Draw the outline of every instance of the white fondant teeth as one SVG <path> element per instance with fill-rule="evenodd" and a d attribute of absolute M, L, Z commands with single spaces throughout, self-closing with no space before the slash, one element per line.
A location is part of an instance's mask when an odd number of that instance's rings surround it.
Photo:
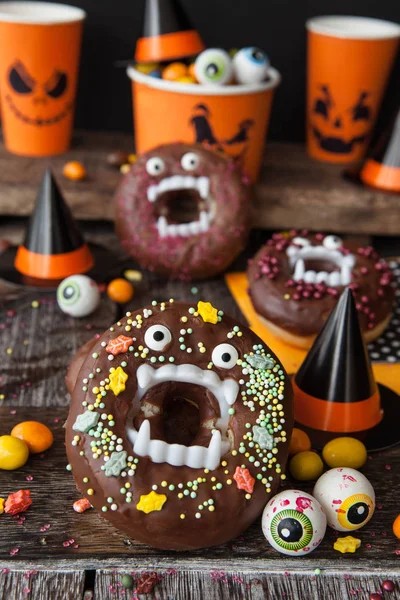
<path fill-rule="evenodd" d="M 303 278 L 305 271 L 305 264 L 303 260 L 301 259 L 299 259 L 296 264 L 294 275 L 294 279 L 297 281 L 298 280 L 304 279 Z"/>
<path fill-rule="evenodd" d="M 155 202 L 159 195 L 172 190 L 192 189 L 197 190 L 203 200 L 208 200 L 210 185 L 209 178 L 204 176 L 199 177 L 174 175 L 163 179 L 157 184 L 149 186 L 147 190 L 147 197 L 150 202 Z M 196 235 L 208 231 L 210 223 L 213 215 L 205 210 L 201 210 L 199 220 L 188 223 L 178 224 L 169 224 L 165 216 L 159 216 L 156 224 L 160 238 L 171 237 L 187 237 L 191 235 Z"/>
<path fill-rule="evenodd" d="M 166 462 L 174 466 L 181 466 L 185 465 L 194 468 L 206 468 L 212 470 L 216 469 L 219 464 L 221 457 L 227 450 L 226 443 L 223 448 L 221 433 L 217 430 L 213 430 L 211 439 L 208 447 L 196 445 L 190 446 L 186 446 L 179 444 L 169 444 L 162 440 L 150 440 L 150 424 L 148 420 L 144 420 L 142 424 L 133 445 L 134 452 L 139 456 L 149 456 L 153 462 L 158 463 Z"/>
<path fill-rule="evenodd" d="M 308 283 L 319 283 L 323 282 L 330 286 L 346 286 L 351 283 L 352 275 L 352 270 L 356 261 L 355 256 L 351 254 L 345 255 L 336 250 L 330 250 L 323 246 L 306 246 L 299 248 L 295 246 L 289 246 L 286 252 L 290 263 L 294 269 L 293 280 L 298 281 L 302 280 Z M 325 271 L 317 271 L 311 270 L 305 271 L 305 261 L 308 259 L 333 262 L 340 270 L 329 273 Z"/>
<path fill-rule="evenodd" d="M 176 176 L 167 177 L 163 178 L 158 184 L 149 185 L 147 192 L 147 197 L 150 202 L 154 202 L 158 196 L 165 192 L 173 190 L 189 189 L 193 189 L 197 190 L 202 198 L 206 200 L 208 198 L 210 186 L 209 178 L 205 176 L 198 177 L 174 175 Z"/>
<path fill-rule="evenodd" d="M 142 423 L 138 433 L 137 432 L 136 440 L 134 444 L 134 448 L 136 453 L 141 456 L 146 456 L 148 452 L 149 448 L 150 440 L 150 423 L 146 418 Z"/>
<path fill-rule="evenodd" d="M 188 466 L 192 468 L 202 468 L 215 469 L 219 464 L 221 458 L 230 448 L 229 440 L 225 437 L 229 419 L 229 407 L 233 405 L 236 400 L 239 390 L 239 385 L 235 380 L 229 379 L 221 380 L 215 372 L 201 369 L 195 365 L 189 364 L 174 365 L 170 364 L 155 369 L 147 364 L 142 364 L 137 371 L 137 392 L 133 405 L 137 407 L 140 401 L 150 388 L 159 383 L 167 381 L 185 382 L 200 385 L 210 390 L 218 401 L 221 415 L 216 424 L 219 429 L 213 430 L 211 439 L 208 448 L 196 445 L 188 446 L 177 444 L 169 444 L 162 440 L 151 440 L 150 422 L 145 418 L 138 432 L 134 427 L 128 427 L 127 435 L 133 446 L 134 452 L 140 456 L 150 456 L 153 462 L 166 462 L 174 466 Z"/>

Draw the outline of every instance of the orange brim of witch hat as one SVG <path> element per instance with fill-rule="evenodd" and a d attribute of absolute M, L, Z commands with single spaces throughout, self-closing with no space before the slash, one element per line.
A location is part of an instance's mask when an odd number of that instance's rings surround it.
<path fill-rule="evenodd" d="M 400 402 L 396 394 L 384 386 L 377 384 L 374 379 L 366 347 L 364 342 L 351 289 L 346 288 L 293 380 L 295 419 L 298 427 L 306 431 L 312 440 L 313 447 L 320 448 L 329 440 L 342 435 L 356 437 L 364 442 L 369 450 L 375 450 L 390 446 L 400 442 L 400 429 L 397 424 L 400 413 Z M 393 404 L 393 396 L 397 400 Z"/>
<path fill-rule="evenodd" d="M 360 175 L 361 180 L 367 185 L 383 190 L 395 192 L 400 192 L 400 109 L 392 125 L 382 136 L 378 141 L 376 148 L 372 152 L 371 157 L 367 158 L 361 170 Z"/>
<path fill-rule="evenodd" d="M 135 61 L 144 63 L 160 62 L 188 57 L 202 52 L 205 47 L 198 32 L 193 28 L 178 0 L 146 0 L 143 36 L 136 42 Z"/>
<path fill-rule="evenodd" d="M 49 168 L 45 173 L 38 194 L 35 207 L 29 222 L 25 239 L 23 243 L 18 249 L 15 259 L 14 266 L 20 273 L 29 278 L 41 280 L 60 280 L 74 274 L 84 273 L 90 270 L 94 264 L 93 258 L 52 175 Z"/>

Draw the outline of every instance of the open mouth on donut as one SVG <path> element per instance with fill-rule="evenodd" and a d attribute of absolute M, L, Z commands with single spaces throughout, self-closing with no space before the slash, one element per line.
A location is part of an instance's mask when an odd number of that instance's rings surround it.
<path fill-rule="evenodd" d="M 231 446 L 228 436 L 229 410 L 236 400 L 239 389 L 238 383 L 232 379 L 221 380 L 215 372 L 201 369 L 193 364 L 167 365 L 155 369 L 146 363 L 137 369 L 137 390 L 129 420 L 127 434 L 135 453 L 140 456 L 149 456 L 154 463 L 166 463 L 176 466 L 187 466 L 193 468 L 207 468 L 211 470 L 217 468 L 223 455 L 229 451 Z M 139 422 L 143 418 L 139 427 L 135 427 L 135 422 Z"/>
<path fill-rule="evenodd" d="M 304 281 L 307 283 L 324 283 L 329 286 L 345 286 L 351 283 L 352 275 L 352 270 L 355 264 L 355 257 L 351 254 L 344 254 L 337 250 L 330 250 L 323 246 L 314 246 L 311 245 L 303 247 L 289 246 L 287 252 L 292 272 L 292 278 L 296 281 Z"/>
<path fill-rule="evenodd" d="M 147 190 L 147 199 L 154 204 L 156 213 L 156 226 L 160 237 L 187 237 L 204 233 L 208 230 L 213 217 L 212 203 L 210 195 L 210 182 L 208 177 L 204 176 L 199 177 L 175 175 L 163 178 L 159 183 L 149 186 Z"/>

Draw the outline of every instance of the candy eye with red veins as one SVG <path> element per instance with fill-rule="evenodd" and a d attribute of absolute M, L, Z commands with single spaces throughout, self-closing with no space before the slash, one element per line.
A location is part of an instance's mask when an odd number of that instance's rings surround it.
<path fill-rule="evenodd" d="M 212 353 L 212 361 L 214 365 L 220 368 L 229 369 L 233 368 L 236 364 L 239 357 L 238 353 L 235 347 L 230 344 L 222 343 L 215 347 Z"/>
<path fill-rule="evenodd" d="M 163 160 L 159 157 L 152 157 L 147 161 L 146 166 L 146 170 L 149 175 L 154 176 L 161 175 L 165 170 L 165 164 Z"/>
<path fill-rule="evenodd" d="M 341 238 L 337 236 L 333 235 L 330 235 L 325 237 L 323 241 L 323 245 L 326 249 L 331 250 L 336 250 L 342 247 L 343 246 L 343 242 Z"/>
<path fill-rule="evenodd" d="M 199 157 L 196 153 L 190 152 L 185 154 L 184 154 L 181 160 L 181 165 L 183 169 L 187 171 L 191 171 L 195 170 L 198 166 L 200 161 Z"/>
<path fill-rule="evenodd" d="M 154 351 L 164 351 L 172 339 L 171 331 L 164 325 L 157 324 L 149 327 L 145 333 L 144 340 L 145 343 L 148 348 Z"/>

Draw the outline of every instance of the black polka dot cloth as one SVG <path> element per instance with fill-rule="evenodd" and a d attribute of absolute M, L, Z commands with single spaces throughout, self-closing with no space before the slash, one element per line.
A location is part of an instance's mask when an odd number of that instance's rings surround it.
<path fill-rule="evenodd" d="M 380 337 L 368 346 L 369 355 L 372 362 L 377 363 L 396 363 L 400 362 L 400 262 L 396 261 L 390 261 L 389 264 L 395 276 L 398 289 L 396 291 L 396 306 L 391 320 L 388 327 Z"/>

